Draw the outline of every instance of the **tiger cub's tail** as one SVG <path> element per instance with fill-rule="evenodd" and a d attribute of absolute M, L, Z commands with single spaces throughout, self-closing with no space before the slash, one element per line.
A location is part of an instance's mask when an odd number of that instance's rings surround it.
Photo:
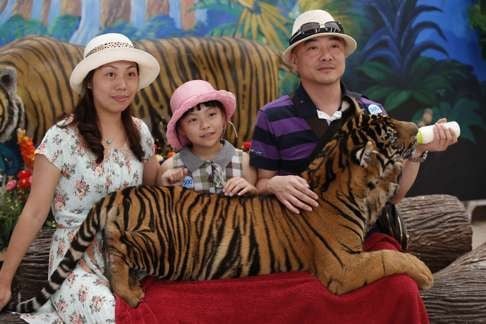
<path fill-rule="evenodd" d="M 90 244 L 94 240 L 97 233 L 104 229 L 107 220 L 108 212 L 106 205 L 110 206 L 113 201 L 115 195 L 111 195 L 110 199 L 103 199 L 90 210 L 85 220 L 80 226 L 78 231 L 73 238 L 70 247 L 57 267 L 50 277 L 47 283 L 35 297 L 22 302 L 20 302 L 21 296 L 18 302 L 12 300 L 7 309 L 21 313 L 29 313 L 37 310 L 58 290 L 63 282 L 74 269 L 79 260 L 80 260 Z"/>

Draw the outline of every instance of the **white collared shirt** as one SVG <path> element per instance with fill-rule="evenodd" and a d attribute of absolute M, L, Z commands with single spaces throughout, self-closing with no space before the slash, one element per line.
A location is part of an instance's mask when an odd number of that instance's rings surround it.
<path fill-rule="evenodd" d="M 318 109 L 317 111 L 317 115 L 319 119 L 325 119 L 329 125 L 332 121 L 340 119 L 342 116 L 343 111 L 347 110 L 350 106 L 350 105 L 347 101 L 343 100 L 338 110 L 334 112 L 331 116 L 324 112 Z"/>

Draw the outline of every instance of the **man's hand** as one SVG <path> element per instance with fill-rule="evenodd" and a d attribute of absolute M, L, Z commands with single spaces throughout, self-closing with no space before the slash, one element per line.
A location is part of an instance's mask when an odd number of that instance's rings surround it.
<path fill-rule="evenodd" d="M 451 145 L 457 143 L 457 138 L 454 131 L 444 126 L 447 121 L 448 120 L 444 118 L 440 118 L 436 123 L 433 130 L 434 132 L 434 137 L 433 141 L 427 144 L 417 146 L 417 152 L 420 153 L 427 151 L 435 152 L 444 151 Z"/>
<path fill-rule="evenodd" d="M 309 211 L 318 206 L 317 198 L 318 200 L 318 195 L 311 190 L 306 180 L 300 176 L 290 175 L 285 176 L 275 176 L 269 179 L 268 179 L 266 191 L 275 195 L 279 201 L 287 207 L 291 211 L 299 215 L 301 209 L 302 210 Z"/>

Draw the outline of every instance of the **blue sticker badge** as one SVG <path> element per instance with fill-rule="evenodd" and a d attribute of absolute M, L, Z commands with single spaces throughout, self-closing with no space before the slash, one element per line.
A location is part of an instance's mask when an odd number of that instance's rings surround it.
<path fill-rule="evenodd" d="M 377 115 L 382 113 L 383 112 L 381 107 L 375 104 L 370 104 L 367 108 L 370 114 L 373 115 Z"/>
<path fill-rule="evenodd" d="M 194 187 L 193 178 L 190 176 L 185 176 L 182 182 L 182 187 L 187 188 L 189 189 Z"/>

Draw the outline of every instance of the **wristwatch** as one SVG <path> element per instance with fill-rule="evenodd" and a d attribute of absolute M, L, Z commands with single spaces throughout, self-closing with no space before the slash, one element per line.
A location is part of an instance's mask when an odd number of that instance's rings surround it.
<path fill-rule="evenodd" d="M 423 154 L 417 155 L 416 156 L 415 151 L 412 155 L 408 160 L 412 162 L 421 163 L 425 161 L 428 155 L 428 152 L 430 151 L 425 151 L 421 153 Z"/>

